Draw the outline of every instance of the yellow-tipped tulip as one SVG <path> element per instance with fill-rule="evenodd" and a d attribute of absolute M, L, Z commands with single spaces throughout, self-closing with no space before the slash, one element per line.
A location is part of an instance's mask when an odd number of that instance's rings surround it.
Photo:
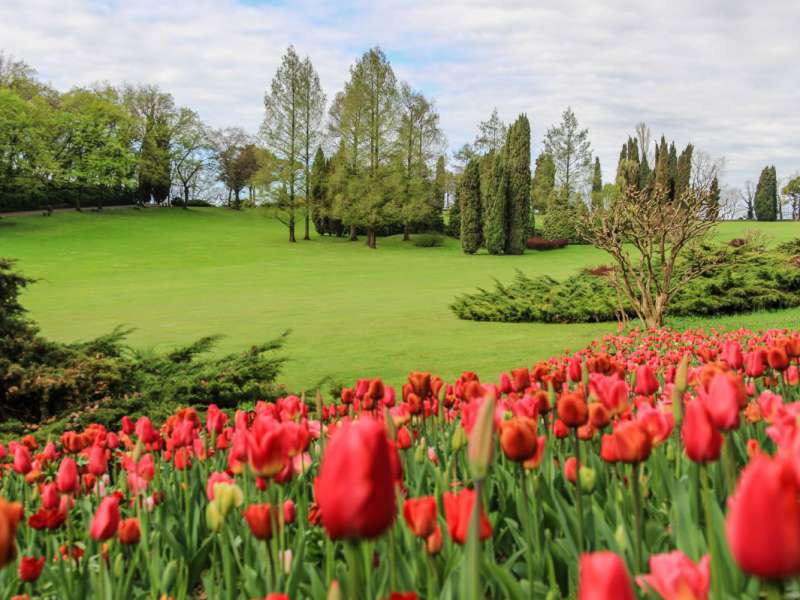
<path fill-rule="evenodd" d="M 494 443 L 494 418 L 495 398 L 491 396 L 485 399 L 480 409 L 469 439 L 468 452 L 468 459 L 473 479 L 479 480 L 485 477 L 492 459 Z"/>

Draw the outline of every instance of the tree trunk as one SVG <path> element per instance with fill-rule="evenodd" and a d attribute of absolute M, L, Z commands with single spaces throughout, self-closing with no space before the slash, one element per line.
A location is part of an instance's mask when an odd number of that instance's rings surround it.
<path fill-rule="evenodd" d="M 357 241 L 358 237 L 357 236 L 357 229 L 355 225 L 350 225 L 350 230 L 349 241 Z"/>
<path fill-rule="evenodd" d="M 291 217 L 289 221 L 288 230 L 289 228 L 289 242 L 292 243 L 296 242 L 295 231 L 295 222 L 293 217 Z"/>
<path fill-rule="evenodd" d="M 235 192 L 234 208 L 238 211 L 241 207 L 240 200 L 240 190 L 237 189 Z"/>
<path fill-rule="evenodd" d="M 410 241 L 410 234 L 409 227 L 408 223 L 404 223 L 403 241 Z"/>
<path fill-rule="evenodd" d="M 307 210 L 305 214 L 304 233 L 304 240 L 310 240 L 310 216 Z"/>
<path fill-rule="evenodd" d="M 377 239 L 376 234 L 374 230 L 370 229 L 368 232 L 368 246 L 373 249 L 377 249 Z"/>
<path fill-rule="evenodd" d="M 184 196 L 183 209 L 188 209 L 189 193 L 189 186 L 186 184 L 184 184 Z"/>

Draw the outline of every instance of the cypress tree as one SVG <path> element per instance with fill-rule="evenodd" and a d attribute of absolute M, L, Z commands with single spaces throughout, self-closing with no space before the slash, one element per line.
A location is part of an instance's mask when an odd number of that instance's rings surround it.
<path fill-rule="evenodd" d="M 677 170 L 677 154 L 674 140 L 670 145 L 668 159 L 668 168 L 669 190 L 671 200 L 675 198 Z"/>
<path fill-rule="evenodd" d="M 709 207 L 707 217 L 708 219 L 715 220 L 719 218 L 720 208 L 720 200 L 721 194 L 718 179 L 715 175 L 712 181 L 709 190 Z"/>
<path fill-rule="evenodd" d="M 655 176 L 655 187 L 665 191 L 669 193 L 670 188 L 669 181 L 669 151 L 664 136 L 662 136 L 656 153 Z"/>
<path fill-rule="evenodd" d="M 770 192 L 775 199 L 775 209 L 778 220 L 783 220 L 782 209 L 778 195 L 778 189 L 776 169 L 774 165 L 770 167 Z"/>
<path fill-rule="evenodd" d="M 756 189 L 754 201 L 754 206 L 756 219 L 760 221 L 775 221 L 777 217 L 777 185 L 774 167 L 765 167 L 762 171 Z"/>
<path fill-rule="evenodd" d="M 481 196 L 480 165 L 478 159 L 473 158 L 468 163 L 463 173 L 457 189 L 457 200 L 460 204 L 461 222 L 461 236 L 462 248 L 465 253 L 474 254 L 481 247 Z"/>
<path fill-rule="evenodd" d="M 689 188 L 691 179 L 692 160 L 693 148 L 692 144 L 687 144 L 686 148 L 683 150 L 677 160 L 676 167 L 674 198 L 680 198 L 685 191 Z"/>
<path fill-rule="evenodd" d="M 531 199 L 531 192 L 529 183 L 531 179 L 530 160 L 530 125 L 526 115 L 520 115 L 509 130 L 506 151 L 506 171 L 508 182 L 506 199 L 507 205 L 507 236 L 505 246 L 505 254 L 522 254 L 525 248 L 528 235 L 530 231 Z"/>
<path fill-rule="evenodd" d="M 317 233 L 321 235 L 326 233 L 330 233 L 326 224 L 330 216 L 329 211 L 329 207 L 325 206 L 326 195 L 326 184 L 328 164 L 321 147 L 318 147 L 312 164 L 309 179 L 309 209 L 310 216 L 314 223 Z"/>
<path fill-rule="evenodd" d="M 535 212 L 545 213 L 548 207 L 550 194 L 554 188 L 555 184 L 555 165 L 551 155 L 547 152 L 543 152 L 537 157 L 534 175 L 532 179 L 531 192 L 532 213 L 531 228 L 535 228 Z"/>
<path fill-rule="evenodd" d="M 454 200 L 449 209 L 446 233 L 450 236 L 456 238 L 460 238 L 461 232 L 461 203 L 459 189 L 457 188 Z"/>
<path fill-rule="evenodd" d="M 591 200 L 592 208 L 599 208 L 602 203 L 602 172 L 599 157 L 595 158 L 592 182 L 591 195 Z"/>
<path fill-rule="evenodd" d="M 491 180 L 488 187 L 488 196 L 484 204 L 485 210 L 483 224 L 483 237 L 487 251 L 491 254 L 500 254 L 505 250 L 507 234 L 507 208 L 508 178 L 506 173 L 505 156 L 505 150 L 499 152 L 495 152 L 491 174 Z"/>
<path fill-rule="evenodd" d="M 645 154 L 644 152 L 642 158 L 639 164 L 638 177 L 637 181 L 639 189 L 647 189 L 651 185 L 652 173 L 648 161 L 646 152 Z"/>

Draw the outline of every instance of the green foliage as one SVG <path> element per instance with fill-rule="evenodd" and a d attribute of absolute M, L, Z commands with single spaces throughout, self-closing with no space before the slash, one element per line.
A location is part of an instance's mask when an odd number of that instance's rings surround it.
<path fill-rule="evenodd" d="M 457 239 L 460 238 L 461 232 L 461 207 L 459 198 L 457 193 L 455 200 L 449 208 L 445 230 L 446 234 Z"/>
<path fill-rule="evenodd" d="M 485 200 L 484 204 L 483 236 L 487 251 L 491 254 L 500 254 L 505 250 L 507 233 L 507 217 L 506 200 L 508 191 L 508 179 L 505 160 L 503 153 L 497 152 L 493 156 L 493 165 L 490 183 L 488 187 L 489 194 Z"/>
<path fill-rule="evenodd" d="M 759 178 L 754 199 L 754 206 L 756 219 L 760 221 L 775 221 L 777 218 L 777 180 L 775 167 L 771 166 L 763 169 Z"/>
<path fill-rule="evenodd" d="M 468 163 L 461 178 L 457 191 L 457 200 L 461 206 L 461 239 L 463 251 L 469 254 L 474 254 L 480 248 L 482 241 L 482 222 L 480 163 L 477 158 L 473 158 Z"/>
<path fill-rule="evenodd" d="M 706 246 L 693 250 L 678 266 L 679 275 L 696 265 L 725 261 L 679 290 L 672 300 L 667 311 L 668 316 L 713 316 L 751 312 L 755 310 L 770 310 L 800 306 L 800 267 L 784 250 L 790 248 L 792 252 L 800 246 L 800 239 L 775 251 L 769 251 L 756 241 L 748 240 L 744 245 L 734 249 L 722 246 Z M 612 270 L 609 266 L 583 271 L 559 282 L 547 276 L 531 278 L 519 271 L 510 285 L 497 282 L 494 290 L 479 289 L 476 293 L 459 296 L 450 307 L 460 318 L 481 321 L 574 323 L 610 321 L 618 318 L 623 312 L 631 317 L 636 316 L 628 302 L 619 297 L 609 278 Z"/>
<path fill-rule="evenodd" d="M 537 158 L 531 186 L 531 198 L 533 213 L 543 214 L 547 208 L 550 195 L 555 185 L 555 165 L 550 154 L 543 152 Z M 532 227 L 536 224 L 532 222 Z"/>
<path fill-rule="evenodd" d="M 87 342 L 72 344 L 58 344 L 43 338 L 32 323 L 26 320 L 18 299 L 19 293 L 30 281 L 15 271 L 10 261 L 0 258 L 0 305 L 3 309 L 0 327 L 0 420 L 28 424 L 60 418 L 84 423 L 88 420 L 110 424 L 131 411 L 150 414 L 159 407 L 168 411 L 179 405 L 207 405 L 214 402 L 223 407 L 236 407 L 240 402 L 274 398 L 279 391 L 274 382 L 285 359 L 273 355 L 283 345 L 286 335 L 241 353 L 213 358 L 201 357 L 210 351 L 219 338 L 211 335 L 167 354 L 134 351 L 123 343 L 130 330 L 118 328 L 106 335 Z"/>
<path fill-rule="evenodd" d="M 444 245 L 444 238 L 440 235 L 436 233 L 425 233 L 421 234 L 415 234 L 412 238 L 413 245 L 417 247 L 440 247 Z"/>
<path fill-rule="evenodd" d="M 526 115 L 521 115 L 509 130 L 506 152 L 506 170 L 508 181 L 506 199 L 508 220 L 507 227 L 508 233 L 505 248 L 505 254 L 523 254 L 527 238 L 532 229 L 530 221 L 531 208 L 530 189 L 531 172 L 530 167 L 530 125 Z"/>
<path fill-rule="evenodd" d="M 558 196 L 559 200 L 554 199 L 551 203 L 544 217 L 544 222 L 542 228 L 542 237 L 552 240 L 561 239 L 565 239 L 575 242 L 579 241 L 575 226 L 576 220 L 576 210 L 563 200 L 563 195 L 553 192 L 554 196 Z"/>

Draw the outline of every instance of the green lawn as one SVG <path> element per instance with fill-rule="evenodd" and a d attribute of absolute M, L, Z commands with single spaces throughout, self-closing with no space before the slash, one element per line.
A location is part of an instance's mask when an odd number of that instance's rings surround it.
<path fill-rule="evenodd" d="M 24 302 L 47 336 L 68 342 L 100 335 L 121 324 L 136 328 L 129 341 L 137 346 L 167 349 L 212 332 L 226 335 L 217 351 L 236 351 L 292 329 L 285 352 L 290 360 L 281 379 L 294 389 L 309 388 L 326 376 L 348 383 L 358 376 L 380 376 L 397 385 L 411 369 L 427 369 L 451 379 L 467 368 L 492 378 L 502 370 L 525 365 L 567 348 L 576 349 L 593 338 L 616 329 L 613 324 L 560 325 L 479 323 L 457 320 L 447 306 L 456 294 L 492 284 L 492 277 L 508 281 L 515 269 L 558 277 L 606 261 L 603 253 L 587 246 L 574 246 L 548 253 L 528 253 L 520 257 L 464 256 L 454 239 L 441 248 L 418 248 L 397 238 L 381 239 L 375 252 L 362 244 L 324 237 L 289 245 L 284 227 L 261 209 L 239 213 L 220 209 L 152 209 L 57 214 L 50 218 L 35 216 L 0 219 L 0 256 L 17 258 L 24 273 L 40 279 L 24 296 Z M 681 320 L 680 325 L 800 326 L 800 309 L 709 321 Z M 777 240 L 800 236 L 800 227 L 795 222 L 760 226 Z M 753 224 L 727 223 L 719 228 L 723 237 L 736 237 Z"/>

